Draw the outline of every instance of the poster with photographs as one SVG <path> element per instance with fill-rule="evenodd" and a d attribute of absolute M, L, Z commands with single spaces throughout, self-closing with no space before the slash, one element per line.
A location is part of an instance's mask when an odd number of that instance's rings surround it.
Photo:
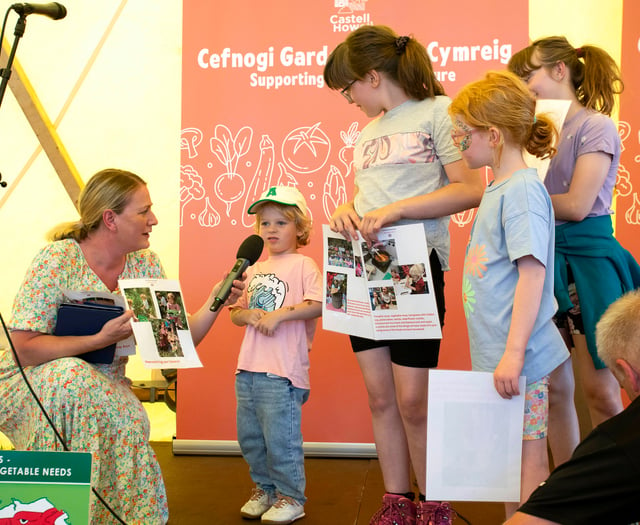
<path fill-rule="evenodd" d="M 155 279 L 126 279 L 118 282 L 126 303 L 126 308 L 133 311 L 132 325 L 139 353 L 146 368 L 193 368 L 202 366 L 194 345 L 189 328 L 186 311 L 178 281 Z"/>
<path fill-rule="evenodd" d="M 412 224 L 384 228 L 379 233 L 377 243 L 367 243 L 361 238 L 350 242 L 341 235 L 331 231 L 327 225 L 323 225 L 323 242 L 325 289 L 325 299 L 323 303 L 323 329 L 373 339 L 413 339 L 442 338 L 428 259 L 428 248 L 422 224 Z"/>

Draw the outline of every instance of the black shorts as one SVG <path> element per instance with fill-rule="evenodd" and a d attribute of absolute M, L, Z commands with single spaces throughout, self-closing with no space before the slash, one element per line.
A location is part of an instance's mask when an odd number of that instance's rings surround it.
<path fill-rule="evenodd" d="M 437 366 L 441 339 L 410 339 L 388 340 L 375 340 L 354 336 L 350 336 L 351 345 L 354 352 L 359 352 L 375 348 L 386 347 L 390 349 L 391 362 L 398 365 L 419 368 L 433 368 Z M 432 276 L 435 296 L 441 327 L 444 326 L 445 307 L 444 288 L 444 273 L 435 250 L 433 249 L 429 260 Z"/>

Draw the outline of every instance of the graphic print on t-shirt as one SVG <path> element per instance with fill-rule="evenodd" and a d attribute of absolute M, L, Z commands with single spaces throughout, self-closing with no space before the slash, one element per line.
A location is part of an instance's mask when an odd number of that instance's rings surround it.
<path fill-rule="evenodd" d="M 256 274 L 252 279 L 247 289 L 249 297 L 249 309 L 261 309 L 268 312 L 274 311 L 282 307 L 286 296 L 287 284 L 272 273 L 267 274 Z"/>
<path fill-rule="evenodd" d="M 476 277 L 480 279 L 484 277 L 484 273 L 488 269 L 485 263 L 489 260 L 486 254 L 485 245 L 476 245 L 468 247 L 464 265 L 464 274 L 462 288 L 462 295 L 465 317 L 468 319 L 475 310 L 474 306 L 476 301 L 475 295 L 475 291 L 471 282 L 469 275 Z"/>
<path fill-rule="evenodd" d="M 435 145 L 432 137 L 430 134 L 419 132 L 413 132 L 409 133 L 398 133 L 377 138 L 366 143 L 363 148 L 363 169 L 386 164 L 401 164 L 432 163 L 437 160 Z"/>

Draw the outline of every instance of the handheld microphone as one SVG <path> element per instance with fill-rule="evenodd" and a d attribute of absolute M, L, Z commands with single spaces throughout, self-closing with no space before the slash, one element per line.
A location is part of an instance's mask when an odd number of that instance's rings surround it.
<path fill-rule="evenodd" d="M 63 18 L 66 16 L 67 12 L 66 8 L 59 3 L 55 2 L 44 4 L 18 3 L 12 5 L 11 8 L 15 10 L 19 15 L 24 16 L 31 14 L 40 14 L 48 17 L 54 20 L 58 20 Z"/>
<path fill-rule="evenodd" d="M 231 292 L 233 281 L 239 279 L 248 267 L 254 264 L 260 256 L 263 250 L 264 242 L 260 236 L 254 234 L 245 239 L 240 246 L 237 252 L 237 258 L 236 262 L 221 286 L 209 311 L 216 312 L 227 300 Z"/>

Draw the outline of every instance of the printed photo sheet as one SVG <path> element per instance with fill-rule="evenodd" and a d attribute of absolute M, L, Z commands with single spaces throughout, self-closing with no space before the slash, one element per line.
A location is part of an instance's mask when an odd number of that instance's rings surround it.
<path fill-rule="evenodd" d="M 154 369 L 169 368 L 191 368 L 202 367 L 189 328 L 187 316 L 179 281 L 158 279 L 119 279 L 119 286 L 125 301 L 125 307 L 135 313 L 132 322 L 133 330 L 139 353 L 145 367 Z"/>
<path fill-rule="evenodd" d="M 340 234 L 332 232 L 327 225 L 323 225 L 323 243 L 325 290 L 325 299 L 323 303 L 323 329 L 373 339 L 415 339 L 442 338 L 429 263 L 428 247 L 422 223 L 383 228 L 379 233 L 377 243 L 368 243 L 361 238 L 355 241 L 348 241 Z"/>

